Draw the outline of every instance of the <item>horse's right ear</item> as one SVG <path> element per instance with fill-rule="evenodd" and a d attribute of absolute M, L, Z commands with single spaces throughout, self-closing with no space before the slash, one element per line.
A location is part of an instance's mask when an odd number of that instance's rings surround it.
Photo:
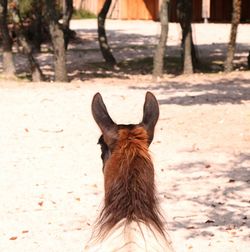
<path fill-rule="evenodd" d="M 148 139 L 149 145 L 152 141 L 154 136 L 154 129 L 159 117 L 159 106 L 156 98 L 151 92 L 147 92 L 145 97 L 145 101 L 143 111 L 143 117 L 142 124 L 146 130 L 148 134 Z"/>
<path fill-rule="evenodd" d="M 106 107 L 103 101 L 102 97 L 100 93 L 96 93 L 93 98 L 92 103 L 92 114 L 103 135 L 107 137 L 113 135 L 114 132 L 116 128 L 116 124 L 113 121 L 109 115 Z"/>

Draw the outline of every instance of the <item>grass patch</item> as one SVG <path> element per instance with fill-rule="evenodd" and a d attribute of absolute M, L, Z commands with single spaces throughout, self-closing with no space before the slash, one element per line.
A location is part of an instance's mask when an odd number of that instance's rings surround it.
<path fill-rule="evenodd" d="M 89 11 L 81 9 L 82 10 L 78 10 L 74 9 L 72 17 L 72 19 L 88 19 L 97 18 L 97 16 L 93 13 Z"/>

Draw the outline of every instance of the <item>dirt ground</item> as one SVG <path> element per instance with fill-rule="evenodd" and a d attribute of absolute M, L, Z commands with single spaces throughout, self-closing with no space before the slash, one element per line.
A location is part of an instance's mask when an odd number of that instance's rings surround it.
<path fill-rule="evenodd" d="M 148 89 L 155 94 L 160 104 L 160 118 L 156 128 L 155 137 L 150 149 L 155 164 L 157 187 L 161 205 L 166 218 L 170 237 L 177 252 L 244 252 L 249 250 L 250 242 L 250 71 L 236 71 L 230 74 L 195 74 L 191 76 L 181 76 L 165 75 L 161 82 L 152 83 L 150 75 L 144 74 L 99 78 L 93 76 L 85 79 L 73 74 L 72 82 L 68 84 L 58 83 L 36 83 L 7 81 L 0 79 L 0 218 L 0 252 L 42 252 L 46 251 L 59 252 L 83 251 L 83 248 L 91 233 L 91 228 L 102 202 L 103 196 L 103 181 L 100 148 L 97 143 L 100 132 L 91 115 L 90 106 L 93 95 L 97 92 L 101 93 L 113 119 L 120 123 L 138 123 L 141 119 L 145 94 Z M 149 43 L 156 31 L 154 22 L 138 22 L 137 26 L 132 22 L 117 23 L 113 21 L 109 23 L 111 30 L 118 30 L 128 38 L 126 43 L 130 43 L 129 37 L 135 35 L 143 45 Z M 201 48 L 211 49 L 211 37 L 222 45 L 226 25 L 217 26 L 211 24 L 210 35 L 206 39 L 204 34 L 199 39 Z M 250 27 L 242 25 L 239 38 L 240 42 L 238 49 L 239 58 L 245 60 L 245 49 L 249 44 L 246 39 L 246 32 Z M 85 58 L 75 50 L 75 60 L 82 66 L 95 57 L 99 62 L 100 55 L 94 50 L 92 56 L 86 53 Z M 171 27 L 169 43 L 177 48 L 179 43 L 177 31 Z M 94 24 L 92 20 L 88 26 L 90 33 L 94 31 Z M 80 23 L 72 24 L 74 29 L 79 29 Z M 142 36 L 142 24 L 148 27 Z M 120 58 L 124 56 L 125 51 L 121 50 Z M 126 25 L 135 28 L 126 30 Z M 74 56 L 73 49 L 68 57 Z M 216 26 L 217 37 L 213 34 Z M 146 49 L 141 54 L 148 53 Z M 80 57 L 85 59 L 80 63 Z M 88 45 L 87 40 L 83 47 Z"/>

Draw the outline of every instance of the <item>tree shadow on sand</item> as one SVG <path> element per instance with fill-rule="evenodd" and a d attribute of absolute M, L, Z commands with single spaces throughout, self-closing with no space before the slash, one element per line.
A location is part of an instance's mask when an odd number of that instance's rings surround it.
<path fill-rule="evenodd" d="M 160 105 L 176 105 L 187 106 L 209 104 L 213 105 L 230 103 L 233 104 L 241 104 L 250 100 L 250 83 L 249 79 L 242 78 L 238 77 L 229 79 L 225 77 L 218 81 L 208 80 L 210 79 L 205 80 L 205 83 L 200 83 L 194 84 L 189 82 L 177 81 L 179 82 L 169 80 L 167 84 L 156 84 L 155 86 L 141 87 L 132 86 L 131 89 L 144 89 L 159 90 L 161 95 L 166 95 L 167 98 L 160 99 L 158 100 Z"/>
<path fill-rule="evenodd" d="M 203 182 L 204 190 L 196 191 L 189 195 L 176 185 L 176 191 L 171 193 L 171 198 L 177 200 L 178 202 L 187 201 L 194 206 L 197 214 L 189 216 L 189 213 L 186 211 L 183 216 L 176 216 L 171 224 L 174 230 L 188 229 L 188 233 L 186 238 L 195 238 L 199 236 L 208 237 L 214 237 L 213 230 L 216 229 L 222 232 L 233 232 L 244 240 L 250 240 L 249 231 L 241 233 L 242 230 L 250 230 L 250 201 L 249 197 L 250 193 L 250 153 L 241 153 L 227 164 L 225 164 L 226 168 L 222 165 L 220 169 L 213 170 L 213 164 L 208 168 L 207 162 L 189 163 L 181 164 L 171 168 L 179 171 L 183 174 L 183 178 L 181 182 L 175 182 L 178 183 L 187 183 L 192 186 L 198 179 L 199 183 Z M 203 169 L 210 170 L 197 177 L 191 175 L 194 173 L 204 171 Z M 206 186 L 212 183 L 212 186 Z"/>
<path fill-rule="evenodd" d="M 78 78 L 82 80 L 86 80 L 94 78 L 106 78 L 113 77 L 121 79 L 125 79 L 129 76 L 140 75 L 145 75 L 152 74 L 153 68 L 153 60 L 156 44 L 156 38 L 152 36 L 146 36 L 135 34 L 127 34 L 125 35 L 116 31 L 112 37 L 112 42 L 110 43 L 113 54 L 117 60 L 119 69 L 112 69 L 103 59 L 100 52 L 99 47 L 93 48 L 90 51 L 85 49 L 77 49 L 79 45 L 76 44 L 74 48 L 72 48 L 70 54 L 75 50 L 77 53 L 72 57 L 68 57 L 68 71 L 71 79 Z M 225 59 L 227 44 L 219 43 L 221 44 L 204 45 L 196 46 L 199 57 L 199 64 L 196 70 L 197 73 L 217 73 L 224 70 L 223 63 Z M 179 45 L 172 45 L 167 47 L 166 53 L 164 59 L 164 73 L 167 74 L 180 75 L 182 72 L 181 53 L 181 49 Z M 239 53 L 235 55 L 234 62 L 234 68 L 245 70 L 247 69 L 247 54 L 249 47 L 244 44 L 238 44 Z M 76 62 L 78 57 L 82 58 L 82 62 Z"/>
<path fill-rule="evenodd" d="M 129 34 L 120 29 L 108 31 L 109 43 L 112 49 L 114 55 L 118 62 L 119 70 L 111 67 L 104 61 L 99 48 L 96 29 L 81 29 L 76 31 L 77 36 L 70 44 L 67 53 L 67 63 L 68 75 L 70 80 L 88 80 L 94 78 L 108 78 L 113 77 L 121 79 L 125 79 L 135 75 L 147 75 L 152 73 L 153 65 L 153 57 L 156 45 L 158 41 L 157 36 L 137 34 L 133 33 Z M 197 72 L 209 73 L 223 71 L 223 62 L 225 58 L 227 43 L 214 43 L 196 46 L 197 54 L 199 58 L 200 64 Z M 177 75 L 181 74 L 181 49 L 180 45 L 168 45 L 165 57 L 165 73 Z M 46 76 L 48 80 L 53 80 L 53 59 L 52 48 L 50 44 L 44 44 L 43 47 L 45 50 L 35 56 Z M 247 54 L 249 50 L 249 44 L 238 43 L 235 58 L 235 68 L 247 69 Z M 28 72 L 28 66 L 26 57 L 17 52 L 15 57 L 18 61 L 16 63 L 17 73 Z M 0 65 L 0 71 L 2 66 Z"/>

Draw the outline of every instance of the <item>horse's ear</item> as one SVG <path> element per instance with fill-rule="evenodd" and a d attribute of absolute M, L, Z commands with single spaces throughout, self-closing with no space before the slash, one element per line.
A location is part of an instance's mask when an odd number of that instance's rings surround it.
<path fill-rule="evenodd" d="M 159 117 L 159 106 L 157 101 L 155 97 L 151 92 L 147 92 L 145 97 L 145 101 L 143 111 L 143 117 L 142 124 L 146 130 L 147 131 L 149 144 L 152 142 L 154 135 L 154 129 Z"/>
<path fill-rule="evenodd" d="M 100 93 L 96 93 L 93 98 L 92 103 L 92 114 L 97 124 L 101 130 L 101 131 L 104 136 L 104 138 L 112 138 L 113 135 L 117 125 L 115 124 L 109 115 L 106 107 L 103 101 L 102 97 Z M 109 142 L 109 139 L 107 139 L 105 140 Z"/>

